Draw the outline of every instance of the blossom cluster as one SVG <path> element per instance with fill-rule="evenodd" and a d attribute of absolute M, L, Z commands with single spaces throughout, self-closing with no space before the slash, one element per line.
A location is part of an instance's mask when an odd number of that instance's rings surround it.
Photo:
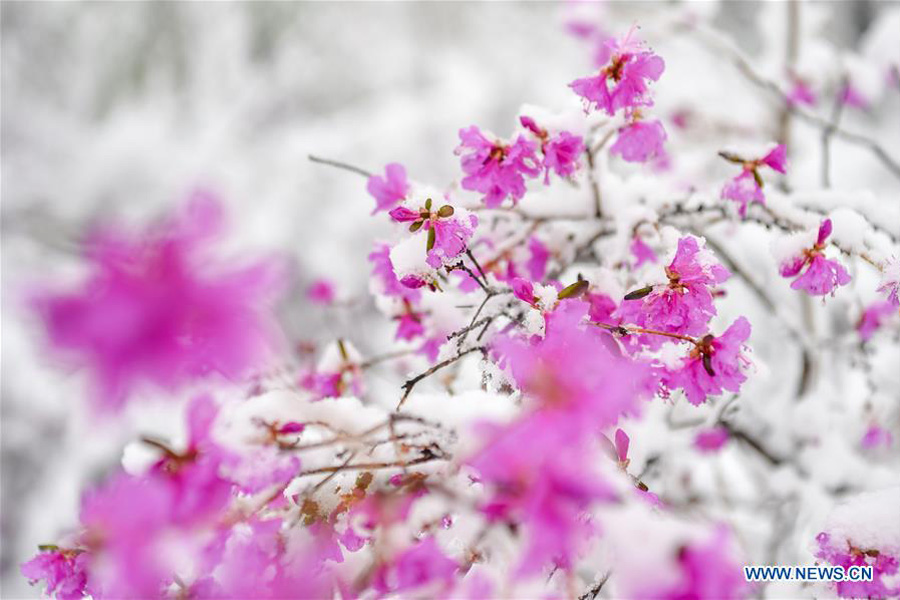
<path fill-rule="evenodd" d="M 290 293 L 292 272 L 279 256 L 230 261 L 218 243 L 226 230 L 222 206 L 210 192 L 196 192 L 172 215 L 141 229 L 106 223 L 85 237 L 81 278 L 70 285 L 40 284 L 29 294 L 29 308 L 44 325 L 48 350 L 85 373 L 89 410 L 112 419 L 156 396 L 185 403 L 185 439 L 145 435 L 135 445 L 148 460 L 126 463 L 83 497 L 77 526 L 21 566 L 23 576 L 57 598 L 596 597 L 608 579 L 612 597 L 726 599 L 752 596 L 739 568 L 748 544 L 718 512 L 701 513 L 689 484 L 693 473 L 719 482 L 722 464 L 746 451 L 784 472 L 785 488 L 812 476 L 788 443 L 771 451 L 745 417 L 761 409 L 745 397 L 761 384 L 751 346 L 767 344 L 756 316 L 766 314 L 803 346 L 802 385 L 816 368 L 809 339 L 782 306 L 799 292 L 835 304 L 865 285 L 848 266 L 870 265 L 880 272 L 854 316 L 864 351 L 898 320 L 900 268 L 863 234 L 855 236 L 846 213 L 803 211 L 777 193 L 763 195 L 765 169 L 787 175 L 789 146 L 778 142 L 759 155 L 718 154 L 742 169 L 707 205 L 648 200 L 623 176 L 607 171 L 610 157 L 662 167 L 667 157 L 664 122 L 646 117 L 666 64 L 632 29 L 620 38 L 601 36 L 595 74 L 569 84 L 586 108 L 556 117 L 528 107 L 518 115 L 519 129 L 506 140 L 472 125 L 459 130 L 459 177 L 442 188 L 419 182 L 398 162 L 364 178 L 386 239 L 371 243 L 367 294 L 389 331 L 388 349 L 374 349 L 356 325 L 317 343 L 295 340 L 277 326 L 278 301 Z M 869 540 L 838 518 L 823 525 L 810 556 L 838 565 L 873 565 L 873 582 L 837 584 L 834 591 L 845 597 L 897 596 L 898 546 L 874 535 Z M 759 280 L 745 274 L 749 261 L 732 253 L 714 228 L 722 220 L 736 231 L 772 236 L 774 257 Z M 309 284 L 302 300 L 327 315 L 345 314 L 348 293 L 326 277 Z M 891 433 L 866 400 L 867 429 L 853 442 L 871 455 L 893 444 Z M 666 460 L 670 441 L 695 462 L 679 473 Z M 750 311 L 732 298 L 750 289 L 765 310 Z M 792 103 L 815 102 L 798 80 Z M 399 380 L 395 395 L 385 394 L 384 380 Z M 658 442 L 662 426 L 671 437 Z"/>

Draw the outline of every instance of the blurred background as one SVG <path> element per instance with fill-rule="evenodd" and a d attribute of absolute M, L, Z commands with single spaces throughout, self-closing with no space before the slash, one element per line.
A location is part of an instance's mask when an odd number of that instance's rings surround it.
<path fill-rule="evenodd" d="M 236 247 L 285 252 L 297 263 L 297 287 L 284 308 L 283 323 L 295 339 L 377 327 L 374 308 L 366 298 L 367 254 L 386 223 L 368 218 L 372 205 L 360 176 L 307 161 L 310 153 L 377 170 L 392 160 L 403 163 L 413 178 L 443 186 L 459 175 L 453 152 L 459 127 L 476 124 L 507 136 L 521 103 L 567 108 L 578 102 L 565 84 L 592 69 L 590 47 L 564 30 L 573 6 L 554 2 L 504 3 L 187 3 L 38 3 L 2 2 L 2 22 L 2 491 L 0 596 L 8 599 L 33 595 L 17 569 L 39 543 L 54 540 L 76 521 L 80 489 L 118 463 L 122 446 L 140 426 L 111 427 L 81 409 L 83 385 L 77 374 L 62 372 L 44 358 L 38 328 L 23 307 L 21 290 L 43 277 L 65 273 L 75 264 L 79 232 L 98 217 L 142 221 L 162 213 L 199 185 L 217 191 L 231 211 Z M 749 53 L 759 52 L 765 30 L 784 26 L 771 20 L 784 14 L 757 2 L 708 2 L 685 6 L 733 37 Z M 821 5 L 822 35 L 838 46 L 854 47 L 877 14 L 891 7 L 886 2 L 832 2 Z M 616 34 L 679 2 L 580 5 L 577 9 Z M 333 280 L 350 307 L 339 320 L 325 320 L 303 301 L 303 289 L 321 275 Z M 668 85 L 690 95 L 694 81 L 669 77 Z"/>

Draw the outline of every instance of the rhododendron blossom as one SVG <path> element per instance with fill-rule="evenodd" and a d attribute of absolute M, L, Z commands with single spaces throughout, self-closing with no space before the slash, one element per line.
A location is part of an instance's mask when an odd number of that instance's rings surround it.
<path fill-rule="evenodd" d="M 575 80 L 570 85 L 574 92 L 583 98 L 587 107 L 605 111 L 609 116 L 620 110 L 653 105 L 649 95 L 648 82 L 658 80 L 666 66 L 663 59 L 645 48 L 642 43 L 635 38 L 635 32 L 633 28 L 628 34 L 619 40 L 611 39 L 605 43 L 609 51 L 609 62 L 601 68 L 597 75 Z"/>
<path fill-rule="evenodd" d="M 635 299 L 626 298 L 619 311 L 625 322 L 669 333 L 689 335 L 699 335 L 705 333 L 707 324 L 712 316 L 716 314 L 711 288 L 724 282 L 730 275 L 729 271 L 716 261 L 715 257 L 702 246 L 703 241 L 691 235 L 679 239 L 677 251 L 672 261 L 664 270 L 669 283 L 646 286 L 641 293 L 634 293 Z"/>
<path fill-rule="evenodd" d="M 733 154 L 724 152 L 719 154 L 730 162 L 742 164 L 742 172 L 724 185 L 721 192 L 721 198 L 733 200 L 739 203 L 739 213 L 743 218 L 746 214 L 749 204 L 754 203 L 765 204 L 765 197 L 763 191 L 764 182 L 759 171 L 761 167 L 765 166 L 780 173 L 786 173 L 787 168 L 786 147 L 782 144 L 778 144 L 760 159 L 745 159 Z"/>
<path fill-rule="evenodd" d="M 750 335 L 750 323 L 743 316 L 737 320 L 720 336 L 707 335 L 697 342 L 678 367 L 668 371 L 662 380 L 669 389 L 682 388 L 690 403 L 696 405 L 703 403 L 708 396 L 720 394 L 724 391 L 739 392 L 741 385 L 746 379 L 745 371 L 749 363 L 743 350 Z"/>
<path fill-rule="evenodd" d="M 616 140 L 610 149 L 610 153 L 620 155 L 623 160 L 630 162 L 645 162 L 654 157 L 664 155 L 663 145 L 667 137 L 664 128 L 659 120 L 652 121 L 636 121 L 620 129 Z"/>
<path fill-rule="evenodd" d="M 401 165 L 396 163 L 390 163 L 385 168 L 385 177 L 373 176 L 368 179 L 367 187 L 368 193 L 376 199 L 376 208 L 371 212 L 375 213 L 389 210 L 408 196 L 410 186 L 407 180 L 405 168 Z"/>
<path fill-rule="evenodd" d="M 791 284 L 792 289 L 805 291 L 811 295 L 820 295 L 833 294 L 837 287 L 847 285 L 851 279 L 850 275 L 842 265 L 837 261 L 825 258 L 824 253 L 826 242 L 832 231 L 832 223 L 830 219 L 825 219 L 820 225 L 815 244 L 809 248 L 803 249 L 802 254 L 790 258 L 782 263 L 780 267 L 780 272 L 783 277 L 793 277 L 800 275 Z"/>
<path fill-rule="evenodd" d="M 460 144 L 454 152 L 461 157 L 461 166 L 466 176 L 461 183 L 463 189 L 483 193 L 485 205 L 490 208 L 500 206 L 507 197 L 511 197 L 515 204 L 526 194 L 525 177 L 534 178 L 541 172 L 541 163 L 536 154 L 538 148 L 536 144 L 520 135 L 512 143 L 505 143 L 499 140 L 491 140 L 474 125 L 459 132 Z"/>

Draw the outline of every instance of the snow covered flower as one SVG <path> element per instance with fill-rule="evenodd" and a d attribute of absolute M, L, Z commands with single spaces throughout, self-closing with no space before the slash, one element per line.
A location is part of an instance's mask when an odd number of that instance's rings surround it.
<path fill-rule="evenodd" d="M 520 134 L 512 144 L 489 139 L 475 125 L 460 130 L 459 135 L 461 142 L 454 153 L 461 156 L 461 166 L 466 175 L 461 182 L 462 188 L 484 194 L 483 200 L 488 208 L 497 208 L 507 197 L 511 197 L 516 204 L 526 193 L 525 177 L 534 178 L 541 172 L 541 162 L 537 155 L 537 145 Z"/>
<path fill-rule="evenodd" d="M 449 204 L 445 204 L 436 210 L 432 211 L 432 199 L 428 198 L 419 210 L 412 210 L 404 206 L 397 207 L 389 212 L 393 220 L 404 223 L 410 222 L 409 230 L 414 233 L 423 230 L 427 232 L 426 263 L 436 270 L 465 251 L 478 223 L 477 216 L 466 211 L 459 211 Z"/>
<path fill-rule="evenodd" d="M 636 120 L 619 129 L 616 141 L 610 148 L 610 153 L 619 155 L 624 161 L 645 163 L 648 159 L 664 155 L 663 145 L 667 137 L 662 124 L 659 120 L 648 121 Z"/>
<path fill-rule="evenodd" d="M 33 305 L 44 321 L 53 348 L 90 372 L 97 404 L 103 409 L 118 409 L 133 390 L 147 383 L 171 390 L 216 372 L 230 379 L 238 379 L 265 360 L 280 339 L 271 314 L 272 303 L 281 293 L 284 270 L 279 262 L 259 261 L 242 268 L 210 260 L 210 241 L 223 228 L 219 202 L 205 193 L 196 193 L 182 212 L 160 225 L 132 235 L 120 228 L 97 229 L 86 243 L 85 258 L 90 273 L 76 290 L 66 292 L 44 291 L 36 294 Z"/>
<path fill-rule="evenodd" d="M 844 267 L 837 261 L 825 258 L 824 253 L 826 242 L 832 230 L 832 223 L 830 219 L 825 219 L 820 225 L 815 243 L 812 247 L 804 248 L 800 254 L 790 257 L 782 262 L 780 266 L 780 274 L 787 278 L 798 276 L 791 285 L 791 289 L 804 290 L 811 295 L 820 295 L 833 294 L 835 289 L 850 282 L 851 277 Z"/>
<path fill-rule="evenodd" d="M 396 274 L 390 257 L 391 247 L 386 244 L 378 244 L 375 249 L 367 257 L 372 264 L 373 292 L 387 296 L 399 298 L 414 303 L 418 301 L 421 296 L 421 292 L 411 286 L 402 284 Z"/>
<path fill-rule="evenodd" d="M 647 82 L 658 80 L 665 68 L 663 59 L 645 48 L 642 43 L 634 38 L 635 29 L 633 27 L 621 40 L 611 39 L 606 42 L 609 52 L 609 60 L 596 75 L 575 80 L 570 85 L 574 92 L 583 98 L 587 107 L 605 111 L 610 117 L 618 110 L 652 105 Z"/>
<path fill-rule="evenodd" d="M 719 525 L 715 531 L 711 540 L 697 541 L 682 547 L 677 556 L 681 574 L 681 581 L 674 588 L 654 597 L 673 600 L 686 598 L 727 600 L 741 598 L 746 595 L 748 586 L 740 565 L 730 557 L 730 537 L 727 527 Z"/>
<path fill-rule="evenodd" d="M 663 378 L 664 385 L 669 389 L 683 388 L 689 402 L 694 405 L 700 405 L 711 395 L 717 395 L 727 390 L 736 393 L 740 391 L 740 386 L 746 379 L 744 371 L 749 362 L 745 356 L 743 350 L 750 335 L 751 327 L 746 318 L 740 317 L 720 336 L 706 335 L 694 345 L 690 352 L 676 368 L 668 369 Z"/>
<path fill-rule="evenodd" d="M 696 435 L 694 439 L 694 445 L 700 452 L 709 453 L 716 452 L 723 447 L 730 437 L 728 429 L 722 426 L 718 426 L 701 430 Z"/>
<path fill-rule="evenodd" d="M 669 283 L 645 287 L 628 294 L 618 311 L 624 322 L 668 333 L 687 335 L 699 335 L 705 333 L 710 319 L 716 312 L 710 287 L 723 283 L 730 275 L 729 271 L 716 261 L 715 257 L 703 247 L 701 240 L 693 236 L 685 236 L 679 240 L 676 253 L 672 261 L 664 270 Z"/>
<path fill-rule="evenodd" d="M 779 144 L 760 159 L 746 159 L 727 152 L 720 152 L 720 156 L 731 162 L 743 165 L 741 173 L 724 185 L 720 198 L 734 200 L 740 204 L 739 213 L 743 218 L 746 214 L 749 204 L 753 202 L 765 204 L 765 197 L 763 191 L 764 183 L 759 171 L 762 166 L 766 166 L 780 173 L 786 173 L 787 164 L 786 159 L 786 148 L 783 144 Z"/>
<path fill-rule="evenodd" d="M 579 167 L 579 158 L 585 149 L 582 137 L 566 131 L 561 131 L 552 135 L 545 129 L 538 126 L 533 118 L 526 116 L 520 116 L 520 123 L 537 137 L 541 145 L 540 149 L 544 157 L 543 162 L 545 173 L 544 183 L 549 184 L 549 174 L 552 169 L 559 177 L 567 177 L 573 174 Z"/>
<path fill-rule="evenodd" d="M 900 552 L 900 530 L 896 517 L 896 508 L 900 502 L 900 487 L 895 486 L 850 497 L 839 504 L 830 512 L 820 533 L 816 536 L 814 551 L 817 558 L 833 565 L 844 567 L 845 571 L 852 566 L 869 566 L 874 570 L 871 581 L 842 581 L 834 583 L 837 594 L 843 598 L 884 598 L 900 596 L 900 586 L 897 581 Z"/>
<path fill-rule="evenodd" d="M 402 165 L 395 163 L 386 165 L 384 177 L 376 176 L 370 177 L 367 182 L 367 191 L 376 199 L 376 205 L 371 214 L 389 210 L 408 196 L 410 186 L 408 182 L 405 169 Z"/>

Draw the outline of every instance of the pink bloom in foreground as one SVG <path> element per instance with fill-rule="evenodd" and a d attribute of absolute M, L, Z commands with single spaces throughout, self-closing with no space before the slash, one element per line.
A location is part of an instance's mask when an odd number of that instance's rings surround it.
<path fill-rule="evenodd" d="M 620 129 L 616 140 L 610 149 L 610 154 L 619 154 L 626 162 L 645 162 L 664 153 L 663 145 L 667 137 L 662 124 L 658 119 L 653 121 L 636 121 Z"/>
<path fill-rule="evenodd" d="M 372 213 L 389 210 L 406 197 L 409 191 L 409 185 L 404 167 L 396 162 L 386 165 L 384 177 L 373 176 L 368 179 L 367 190 L 376 200 L 376 206 Z"/>
<path fill-rule="evenodd" d="M 401 553 L 388 565 L 382 566 L 376 576 L 376 581 L 373 587 L 380 593 L 397 592 L 415 589 L 428 585 L 449 588 L 453 581 L 455 575 L 459 569 L 459 565 L 444 554 L 433 536 L 429 536 Z"/>
<path fill-rule="evenodd" d="M 314 303 L 325 305 L 330 305 L 335 301 L 336 295 L 333 283 L 326 278 L 319 278 L 307 289 L 307 298 Z"/>
<path fill-rule="evenodd" d="M 791 284 L 791 288 L 797 290 L 804 290 L 811 295 L 820 295 L 833 294 L 836 288 L 847 284 L 851 281 L 851 277 L 844 267 L 837 261 L 825 258 L 824 253 L 826 241 L 832 230 L 832 224 L 830 219 L 825 219 L 820 226 L 816 243 L 810 248 L 804 249 L 802 254 L 790 258 L 782 263 L 780 267 L 780 272 L 783 277 L 793 277 L 799 275 Z"/>
<path fill-rule="evenodd" d="M 620 109 L 631 109 L 652 104 L 648 88 L 648 81 L 657 81 L 666 67 L 663 59 L 643 47 L 641 43 L 633 39 L 634 28 L 622 40 L 611 39 L 606 42 L 609 52 L 609 61 L 596 75 L 576 80 L 569 84 L 573 91 L 583 98 L 587 107 L 605 111 L 610 116 Z"/>
<path fill-rule="evenodd" d="M 664 375 L 663 382 L 668 389 L 682 388 L 691 404 L 696 405 L 702 404 L 710 395 L 717 395 L 727 390 L 736 393 L 740 391 L 740 386 L 747 379 L 743 372 L 748 362 L 742 351 L 750 335 L 751 327 L 746 318 L 740 317 L 720 336 L 707 335 L 698 343 L 682 361 L 679 368 L 671 369 Z"/>
<path fill-rule="evenodd" d="M 786 173 L 787 166 L 786 155 L 786 147 L 780 143 L 760 159 L 745 159 L 726 153 L 721 155 L 731 162 L 742 164 L 742 172 L 726 184 L 721 191 L 721 198 L 733 200 L 740 204 L 739 213 L 743 218 L 746 214 L 749 204 L 754 202 L 764 204 L 765 198 L 762 187 L 764 183 L 759 171 L 760 167 L 766 166 L 780 173 Z"/>
<path fill-rule="evenodd" d="M 707 453 L 717 452 L 723 447 L 730 437 L 728 429 L 721 426 L 711 428 L 702 430 L 697 433 L 694 439 L 694 446 L 702 452 Z"/>
<path fill-rule="evenodd" d="M 461 183 L 463 189 L 480 192 L 487 207 L 492 208 L 499 207 L 507 197 L 512 197 L 514 203 L 518 202 L 526 192 L 525 177 L 534 178 L 541 172 L 541 164 L 536 154 L 537 145 L 520 134 L 513 143 L 504 143 L 498 140 L 491 141 L 475 126 L 459 130 L 461 143 L 455 150 L 456 155 L 461 155 L 461 165 L 465 176 Z"/>
<path fill-rule="evenodd" d="M 79 599 L 91 593 L 88 589 L 88 555 L 79 550 L 69 550 L 52 547 L 43 550 L 29 561 L 21 565 L 21 573 L 33 585 L 42 579 L 46 584 L 45 593 L 47 597 L 53 597 L 63 600 L 74 600 Z"/>
<path fill-rule="evenodd" d="M 731 542 L 727 527 L 721 526 L 716 529 L 712 539 L 706 542 L 696 542 L 682 547 L 677 558 L 681 574 L 681 581 L 677 586 L 653 597 L 663 600 L 704 599 L 727 600 L 741 598 L 746 595 L 748 585 L 744 576 L 742 565 L 732 558 L 730 550 Z"/>
<path fill-rule="evenodd" d="M 729 271 L 715 260 L 711 253 L 701 246 L 700 240 L 693 236 L 685 236 L 679 240 L 675 257 L 666 270 L 668 284 L 656 286 L 644 296 L 622 302 L 620 313 L 624 321 L 646 328 L 683 335 L 699 335 L 706 332 L 708 322 L 716 313 L 710 288 L 725 281 L 730 275 Z"/>
<path fill-rule="evenodd" d="M 257 262 L 243 268 L 209 260 L 209 244 L 222 227 L 218 203 L 206 195 L 196 194 L 185 211 L 161 225 L 133 235 L 111 227 L 97 232 L 87 241 L 85 257 L 90 273 L 76 290 L 67 292 L 41 292 L 33 302 L 44 321 L 53 348 L 90 372 L 97 406 L 106 409 L 118 409 L 134 389 L 147 382 L 171 390 L 215 372 L 231 379 L 239 379 L 267 358 L 279 338 L 271 314 L 271 306 L 280 293 L 283 271 L 276 262 Z"/>

